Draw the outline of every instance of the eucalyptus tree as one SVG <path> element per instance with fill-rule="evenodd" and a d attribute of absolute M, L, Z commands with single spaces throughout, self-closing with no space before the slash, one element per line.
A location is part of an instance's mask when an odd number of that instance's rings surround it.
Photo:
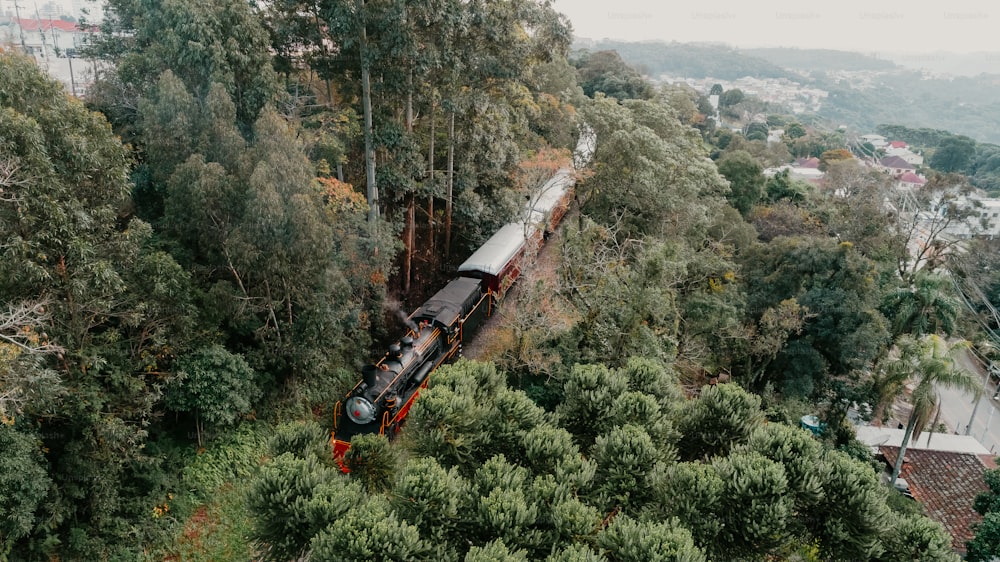
<path fill-rule="evenodd" d="M 130 126 L 137 120 L 138 98 L 147 94 L 164 71 L 173 71 L 196 97 L 205 97 L 213 83 L 222 84 L 234 103 L 237 122 L 242 132 L 247 133 L 261 110 L 275 95 L 275 74 L 272 68 L 267 31 L 249 3 L 238 0 L 224 0 L 219 2 L 128 0 L 110 0 L 105 8 L 105 18 L 90 50 L 94 57 L 111 62 L 112 68 L 98 79 L 93 103 L 108 115 L 116 126 Z"/>
<path fill-rule="evenodd" d="M 34 302 L 45 303 L 33 322 L 39 345 L 59 346 L 59 352 L 0 364 L 0 370 L 12 369 L 18 380 L 48 384 L 53 397 L 19 402 L 12 415 L 21 418 L 29 434 L 39 431 L 36 444 L 49 450 L 46 468 L 52 484 L 44 518 L 52 523 L 34 530 L 31 539 L 15 545 L 15 558 L 42 558 L 42 544 L 64 541 L 73 534 L 87 538 L 66 549 L 67 557 L 100 558 L 130 550 L 123 536 L 137 516 L 134 503 L 123 501 L 123 496 L 142 494 L 134 476 L 145 468 L 143 448 L 174 350 L 185 350 L 194 335 L 190 277 L 168 255 L 153 248 L 151 226 L 129 215 L 129 155 L 102 115 L 89 111 L 28 60 L 12 54 L 0 54 L 0 166 L 6 170 L 0 200 L 0 270 L 0 296 L 5 303 Z"/>

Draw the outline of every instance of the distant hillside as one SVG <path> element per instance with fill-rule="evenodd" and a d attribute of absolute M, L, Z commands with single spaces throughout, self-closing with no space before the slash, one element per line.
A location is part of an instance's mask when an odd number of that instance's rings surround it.
<path fill-rule="evenodd" d="M 630 64 L 638 67 L 643 72 L 652 76 L 667 74 L 692 78 L 717 78 L 725 80 L 733 80 L 746 76 L 761 78 L 787 78 L 801 81 L 801 77 L 761 58 L 746 55 L 728 46 L 709 44 L 690 44 L 673 42 L 669 43 L 656 41 L 638 42 L 628 42 L 608 40 L 579 40 L 574 44 L 574 48 L 593 51 L 606 50 L 615 50 Z"/>
<path fill-rule="evenodd" d="M 976 76 L 980 74 L 1000 74 L 1000 51 L 996 52 L 981 52 L 964 54 L 939 52 L 929 53 L 889 53 L 884 56 L 905 67 L 925 70 L 936 73 L 958 76 Z"/>
<path fill-rule="evenodd" d="M 929 79 L 914 71 L 893 71 L 881 75 L 866 89 L 860 90 L 845 82 L 835 83 L 825 76 L 818 76 L 813 84 L 831 93 L 819 114 L 833 123 L 851 125 L 863 130 L 873 130 L 876 125 L 884 123 L 898 124 L 916 128 L 942 129 L 971 137 L 981 142 L 1000 143 L 1000 80 L 983 76 L 975 78 Z"/>
<path fill-rule="evenodd" d="M 573 47 L 591 50 L 616 50 L 626 62 L 653 77 L 665 74 L 689 78 L 713 78 L 733 80 L 748 76 L 758 78 L 786 78 L 830 93 L 818 114 L 833 125 L 847 125 L 853 128 L 870 131 L 881 123 L 902 124 L 910 127 L 942 129 L 969 136 L 980 142 L 1000 143 L 1000 75 L 981 75 L 974 77 L 934 78 L 917 71 L 898 66 L 893 62 L 857 53 L 838 51 L 776 48 L 739 50 L 725 45 L 654 42 L 639 42 L 578 40 Z M 839 71 L 856 72 L 857 76 L 845 80 Z M 787 69 L 809 70 L 809 78 Z"/>
<path fill-rule="evenodd" d="M 781 67 L 807 71 L 831 71 L 844 70 L 853 71 L 870 70 L 875 71 L 896 69 L 894 62 L 855 52 L 820 49 L 767 48 L 739 49 L 739 52 L 745 55 L 765 60 Z"/>

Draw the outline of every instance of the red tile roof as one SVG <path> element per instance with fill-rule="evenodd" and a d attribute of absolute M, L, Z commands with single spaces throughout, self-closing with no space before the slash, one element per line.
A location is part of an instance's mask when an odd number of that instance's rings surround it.
<path fill-rule="evenodd" d="M 900 476 L 908 481 L 912 495 L 922 503 L 929 517 L 941 523 L 953 538 L 953 549 L 965 553 L 965 543 L 975 537 L 971 527 L 982 520 L 982 516 L 975 512 L 972 507 L 976 494 L 989 490 L 983 479 L 987 467 L 986 463 L 993 464 L 991 460 L 983 459 L 973 454 L 914 449 L 907 449 Z M 899 447 L 883 446 L 879 448 L 891 467 L 895 464 Z"/>
<path fill-rule="evenodd" d="M 805 168 L 818 168 L 821 161 L 817 158 L 813 157 L 811 158 L 800 158 L 796 159 L 795 163 L 796 167 Z"/>
<path fill-rule="evenodd" d="M 76 23 L 63 20 L 59 20 L 43 19 L 39 20 L 33 19 L 23 19 L 12 18 L 24 31 L 36 31 L 40 30 L 47 31 L 54 28 L 62 31 L 71 32 L 78 31 L 79 27 Z"/>
<path fill-rule="evenodd" d="M 891 147 L 896 148 L 904 148 L 908 146 L 906 142 L 902 141 L 892 141 L 889 143 Z"/>
<path fill-rule="evenodd" d="M 912 172 L 906 172 L 899 177 L 899 181 L 921 185 L 925 184 L 927 182 L 924 179 Z"/>

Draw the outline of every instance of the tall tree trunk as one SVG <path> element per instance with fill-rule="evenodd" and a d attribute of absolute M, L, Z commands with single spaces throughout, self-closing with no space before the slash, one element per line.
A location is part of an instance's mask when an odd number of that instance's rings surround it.
<path fill-rule="evenodd" d="M 890 486 L 894 486 L 896 480 L 900 474 L 906 450 L 917 420 L 917 416 L 915 411 L 912 411 L 908 420 L 904 435 L 893 470 L 890 482 Z"/>
<path fill-rule="evenodd" d="M 449 260 L 450 256 L 451 228 L 454 169 L 454 149 L 455 141 L 454 134 L 455 110 L 451 109 L 449 116 L 449 133 L 448 158 L 447 183 L 445 217 L 445 258 Z"/>
<path fill-rule="evenodd" d="M 408 88 L 406 104 L 406 127 L 408 134 L 413 132 L 413 88 L 413 73 L 411 69 L 408 74 Z"/>
<path fill-rule="evenodd" d="M 415 195 L 412 191 L 408 197 L 405 232 L 404 239 L 405 250 L 404 267 L 404 276 L 403 283 L 405 292 L 409 292 L 411 284 L 412 258 L 415 244 L 414 240 L 415 222 Z M 413 129 L 413 74 L 411 69 L 408 75 L 408 86 L 405 115 L 405 126 L 408 134 L 412 137 Z"/>
<path fill-rule="evenodd" d="M 407 212 L 407 222 L 405 240 L 406 251 L 404 267 L 404 292 L 409 292 L 411 284 L 412 259 L 415 243 L 415 194 L 410 193 Z"/>
<path fill-rule="evenodd" d="M 428 155 L 429 171 L 429 182 L 433 189 L 434 182 L 435 162 L 434 155 L 435 141 L 436 119 L 435 115 L 436 105 L 434 101 L 434 94 L 432 91 L 430 114 L 430 135 Z M 428 198 L 428 250 L 433 255 L 435 243 L 434 214 L 434 196 L 432 190 Z"/>
<path fill-rule="evenodd" d="M 374 230 L 379 214 L 378 207 L 378 193 L 376 183 L 374 146 L 373 145 L 373 126 L 369 62 L 367 58 L 367 37 L 365 27 L 362 23 L 361 36 L 361 59 L 364 126 L 365 157 L 367 176 L 367 195 L 369 206 L 368 221 Z M 364 19 L 365 1 L 360 0 L 361 13 Z"/>

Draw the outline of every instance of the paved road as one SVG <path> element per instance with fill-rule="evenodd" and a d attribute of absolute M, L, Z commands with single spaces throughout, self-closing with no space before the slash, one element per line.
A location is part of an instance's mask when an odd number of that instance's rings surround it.
<path fill-rule="evenodd" d="M 978 440 L 988 449 L 995 453 L 1000 453 L 1000 414 L 997 410 L 1000 403 L 992 398 L 998 387 L 991 381 L 983 395 L 979 399 L 979 406 L 973 421 L 970 434 Z M 965 434 L 975 405 L 974 395 L 953 389 L 940 387 L 939 392 L 941 399 L 941 418 L 954 433 Z M 967 350 L 957 361 L 959 365 L 975 375 L 981 382 L 984 378 L 984 373 Z"/>

